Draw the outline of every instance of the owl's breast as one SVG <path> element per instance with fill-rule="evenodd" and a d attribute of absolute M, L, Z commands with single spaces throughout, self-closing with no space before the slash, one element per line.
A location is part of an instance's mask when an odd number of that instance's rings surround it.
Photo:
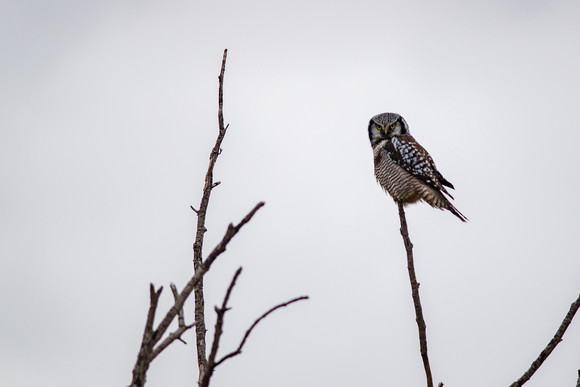
<path fill-rule="evenodd" d="M 414 203 L 424 198 L 426 187 L 421 181 L 397 164 L 395 162 L 384 148 L 378 144 L 374 151 L 374 158 L 375 176 L 380 185 L 392 196 L 395 201 L 407 204 Z"/>

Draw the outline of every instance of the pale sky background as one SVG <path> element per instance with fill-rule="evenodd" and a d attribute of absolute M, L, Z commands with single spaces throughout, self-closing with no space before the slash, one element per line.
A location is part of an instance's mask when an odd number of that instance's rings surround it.
<path fill-rule="evenodd" d="M 576 1 L 285 1 L 3 1 L 0 6 L 0 386 L 127 386 L 138 351 L 147 310 L 149 282 L 165 286 L 160 311 L 171 305 L 170 281 L 182 287 L 191 275 L 195 215 L 188 205 L 198 206 L 209 152 L 217 134 L 217 77 L 224 47 L 229 49 L 225 89 L 225 121 L 231 125 L 214 176 L 223 183 L 212 193 L 205 250 L 213 249 L 229 222 L 237 222 L 261 199 L 267 204 L 230 245 L 206 278 L 209 338 L 215 321 L 213 305 L 220 303 L 235 268 L 244 267 L 227 316 L 221 354 L 233 350 L 251 321 L 275 304 L 306 293 L 312 299 L 277 312 L 256 329 L 242 355 L 218 367 L 211 386 L 366 386 L 423 386 L 424 377 L 396 205 L 375 183 L 367 126 L 371 116 L 388 110 L 404 115 L 415 138 L 430 151 L 443 175 L 455 185 L 455 204 L 471 221 L 465 225 L 451 215 L 420 204 L 407 210 L 426 322 L 434 378 L 449 387 L 506 386 L 518 379 L 549 341 L 580 290 L 579 201 L 580 2 Z M 574 387 L 580 365 L 580 319 L 578 315 L 556 350 L 527 386 Z M 147 386 L 194 386 L 197 380 L 192 332 L 185 337 L 190 345 L 175 344 L 151 364 Z M 188 304 L 187 317 L 192 320 L 192 304 Z"/>

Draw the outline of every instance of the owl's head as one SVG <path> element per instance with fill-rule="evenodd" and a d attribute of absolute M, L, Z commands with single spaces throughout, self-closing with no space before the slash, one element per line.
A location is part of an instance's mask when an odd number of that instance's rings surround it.
<path fill-rule="evenodd" d="M 396 113 L 382 113 L 371 118 L 368 128 L 369 138 L 373 147 L 381 141 L 383 140 L 392 138 L 393 136 L 406 135 L 410 134 L 407 124 L 403 117 Z"/>

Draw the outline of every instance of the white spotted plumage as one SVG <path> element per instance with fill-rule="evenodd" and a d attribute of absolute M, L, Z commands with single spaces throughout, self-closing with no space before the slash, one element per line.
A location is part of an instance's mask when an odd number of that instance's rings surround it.
<path fill-rule="evenodd" d="M 380 184 L 391 196 L 395 201 L 404 204 L 410 204 L 419 201 L 424 201 L 434 207 L 448 210 L 463 221 L 467 220 L 451 203 L 445 196 L 446 195 L 453 199 L 445 187 L 454 188 L 452 184 L 445 179 L 437 169 L 433 160 L 426 150 L 410 135 L 407 123 L 401 116 L 395 113 L 384 113 L 373 117 L 370 121 L 368 129 L 370 141 L 373 148 L 376 178 Z"/>

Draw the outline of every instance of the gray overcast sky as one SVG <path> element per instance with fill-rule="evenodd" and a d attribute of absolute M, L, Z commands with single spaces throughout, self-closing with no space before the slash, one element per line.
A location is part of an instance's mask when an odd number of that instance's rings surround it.
<path fill-rule="evenodd" d="M 138 350 L 148 303 L 148 284 L 183 286 L 191 274 L 194 215 L 188 207 L 199 203 L 208 154 L 217 133 L 217 79 L 223 48 L 229 48 L 225 90 L 225 118 L 230 127 L 214 177 L 222 182 L 211 199 L 206 248 L 214 247 L 230 221 L 238 222 L 260 199 L 267 204 L 236 239 L 206 278 L 208 325 L 214 327 L 213 305 L 219 303 L 237 266 L 245 267 L 231 303 L 222 350 L 233 349 L 252 320 L 273 304 L 307 293 L 312 300 L 278 312 L 256 330 L 242 355 L 218 368 L 213 386 L 421 386 L 424 380 L 396 205 L 375 183 L 367 126 L 370 116 L 390 110 L 404 115 L 416 139 L 430 151 L 443 175 L 455 185 L 455 204 L 471 221 L 465 224 L 422 203 L 406 211 L 415 252 L 435 380 L 449 386 L 505 386 L 517 379 L 549 341 L 580 289 L 578 174 L 578 103 L 580 99 L 580 3 L 576 1 L 361 1 L 355 2 L 303 1 L 28 1 L 0 4 L 0 276 L 0 386 L 127 386 Z M 558 348 L 528 386 L 574 386 L 580 362 L 580 320 L 578 315 Z M 148 386 L 191 386 L 195 379 L 194 346 L 176 344 L 151 365 Z M 170 293 L 164 293 L 162 310 L 170 306 Z"/>

